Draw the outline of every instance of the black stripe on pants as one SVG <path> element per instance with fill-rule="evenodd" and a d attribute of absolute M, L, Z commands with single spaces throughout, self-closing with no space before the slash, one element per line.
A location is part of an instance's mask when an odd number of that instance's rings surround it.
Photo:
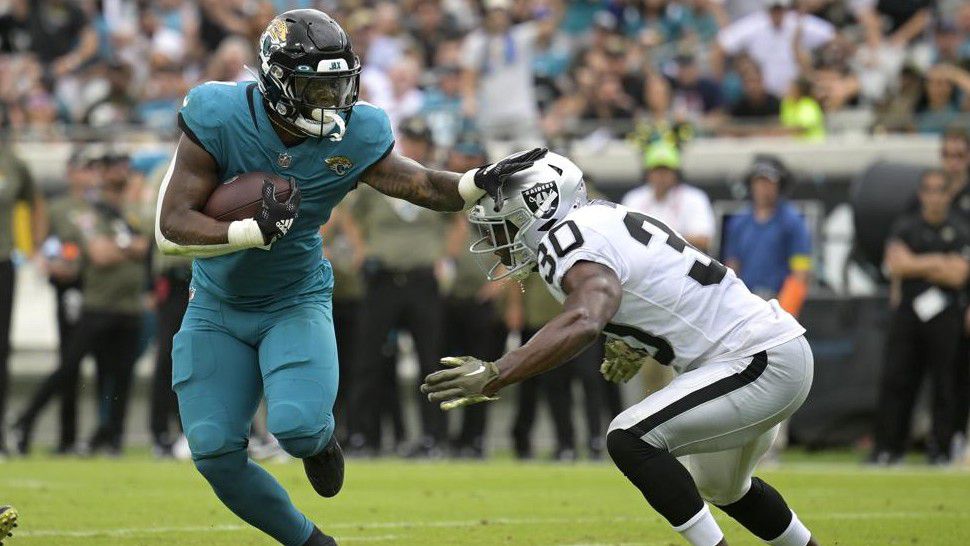
<path fill-rule="evenodd" d="M 661 424 L 693 408 L 743 387 L 757 380 L 767 367 L 767 353 L 763 351 L 754 356 L 748 366 L 741 371 L 721 379 L 688 394 L 627 429 L 642 437 Z"/>

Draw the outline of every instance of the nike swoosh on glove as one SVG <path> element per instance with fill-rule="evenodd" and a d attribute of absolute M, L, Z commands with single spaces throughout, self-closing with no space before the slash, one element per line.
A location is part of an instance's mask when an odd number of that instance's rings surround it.
<path fill-rule="evenodd" d="M 492 362 L 483 361 L 474 357 L 464 356 L 460 357 L 445 357 L 440 360 L 441 364 L 451 368 L 430 374 L 425 379 L 420 391 L 428 396 L 429 401 L 439 402 L 442 410 L 449 410 L 464 406 L 487 401 L 493 401 L 499 398 L 483 394 L 487 384 L 499 377 L 499 371 L 496 365 Z"/>

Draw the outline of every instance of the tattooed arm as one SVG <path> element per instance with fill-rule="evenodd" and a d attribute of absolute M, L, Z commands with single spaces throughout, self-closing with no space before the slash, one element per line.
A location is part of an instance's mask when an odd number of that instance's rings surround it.
<path fill-rule="evenodd" d="M 512 175 L 530 167 L 548 152 L 544 147 L 509 155 L 495 163 L 473 169 L 463 174 L 429 169 L 410 159 L 393 152 L 367 170 L 362 177 L 363 182 L 390 196 L 405 199 L 415 204 L 438 211 L 457 211 L 470 207 L 487 193 L 493 197 L 497 203 L 504 203 L 503 186 Z"/>
<path fill-rule="evenodd" d="M 430 169 L 409 158 L 392 151 L 384 159 L 370 167 L 363 175 L 361 180 L 384 194 L 406 200 L 423 207 L 439 211 L 461 211 L 465 206 L 465 200 L 459 192 L 458 183 L 462 175 L 458 173 Z"/>

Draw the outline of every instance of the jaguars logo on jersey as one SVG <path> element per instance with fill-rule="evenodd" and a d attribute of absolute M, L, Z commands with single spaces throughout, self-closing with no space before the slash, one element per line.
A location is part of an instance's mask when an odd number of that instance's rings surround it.
<path fill-rule="evenodd" d="M 345 156 L 341 156 L 332 156 L 326 159 L 325 162 L 332 171 L 339 176 L 343 176 L 349 172 L 353 167 L 353 163 Z"/>

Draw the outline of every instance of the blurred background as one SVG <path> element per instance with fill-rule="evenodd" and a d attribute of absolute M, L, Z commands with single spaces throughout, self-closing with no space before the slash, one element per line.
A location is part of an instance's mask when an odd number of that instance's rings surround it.
<path fill-rule="evenodd" d="M 342 22 L 362 60 L 361 98 L 386 109 L 396 131 L 398 150 L 428 165 L 463 171 L 540 142 L 581 165 L 597 195 L 663 218 L 693 244 L 732 266 L 755 293 L 778 300 L 804 323 L 817 360 L 813 392 L 776 447 L 798 445 L 809 450 L 850 448 L 874 464 L 897 464 L 908 449 L 930 464 L 965 464 L 969 355 L 966 287 L 970 210 L 970 3 L 950 0 L 436 0 L 314 2 L 310 0 L 0 0 L 0 449 L 12 456 L 51 449 L 63 455 L 120 455 L 125 448 L 149 446 L 157 457 L 184 457 L 167 355 L 188 297 L 189 264 L 151 249 L 155 197 L 178 135 L 175 114 L 189 88 L 204 81 L 251 81 L 255 42 L 273 15 L 292 8 L 318 7 Z M 540 282 L 489 285 L 466 250 L 474 236 L 463 217 L 432 213 L 361 187 L 348 197 L 322 232 L 338 275 L 334 299 L 342 375 L 337 410 L 338 435 L 350 455 L 481 458 L 495 452 L 565 461 L 603 458 L 603 432 L 611 417 L 670 379 L 665 369 L 650 369 L 619 389 L 599 378 L 601 343 L 559 370 L 508 391 L 500 402 L 444 416 L 416 397 L 418 379 L 444 355 L 467 354 L 493 358 L 532 335 L 557 309 Z M 284 457 L 257 421 L 250 450 L 258 458 Z"/>

